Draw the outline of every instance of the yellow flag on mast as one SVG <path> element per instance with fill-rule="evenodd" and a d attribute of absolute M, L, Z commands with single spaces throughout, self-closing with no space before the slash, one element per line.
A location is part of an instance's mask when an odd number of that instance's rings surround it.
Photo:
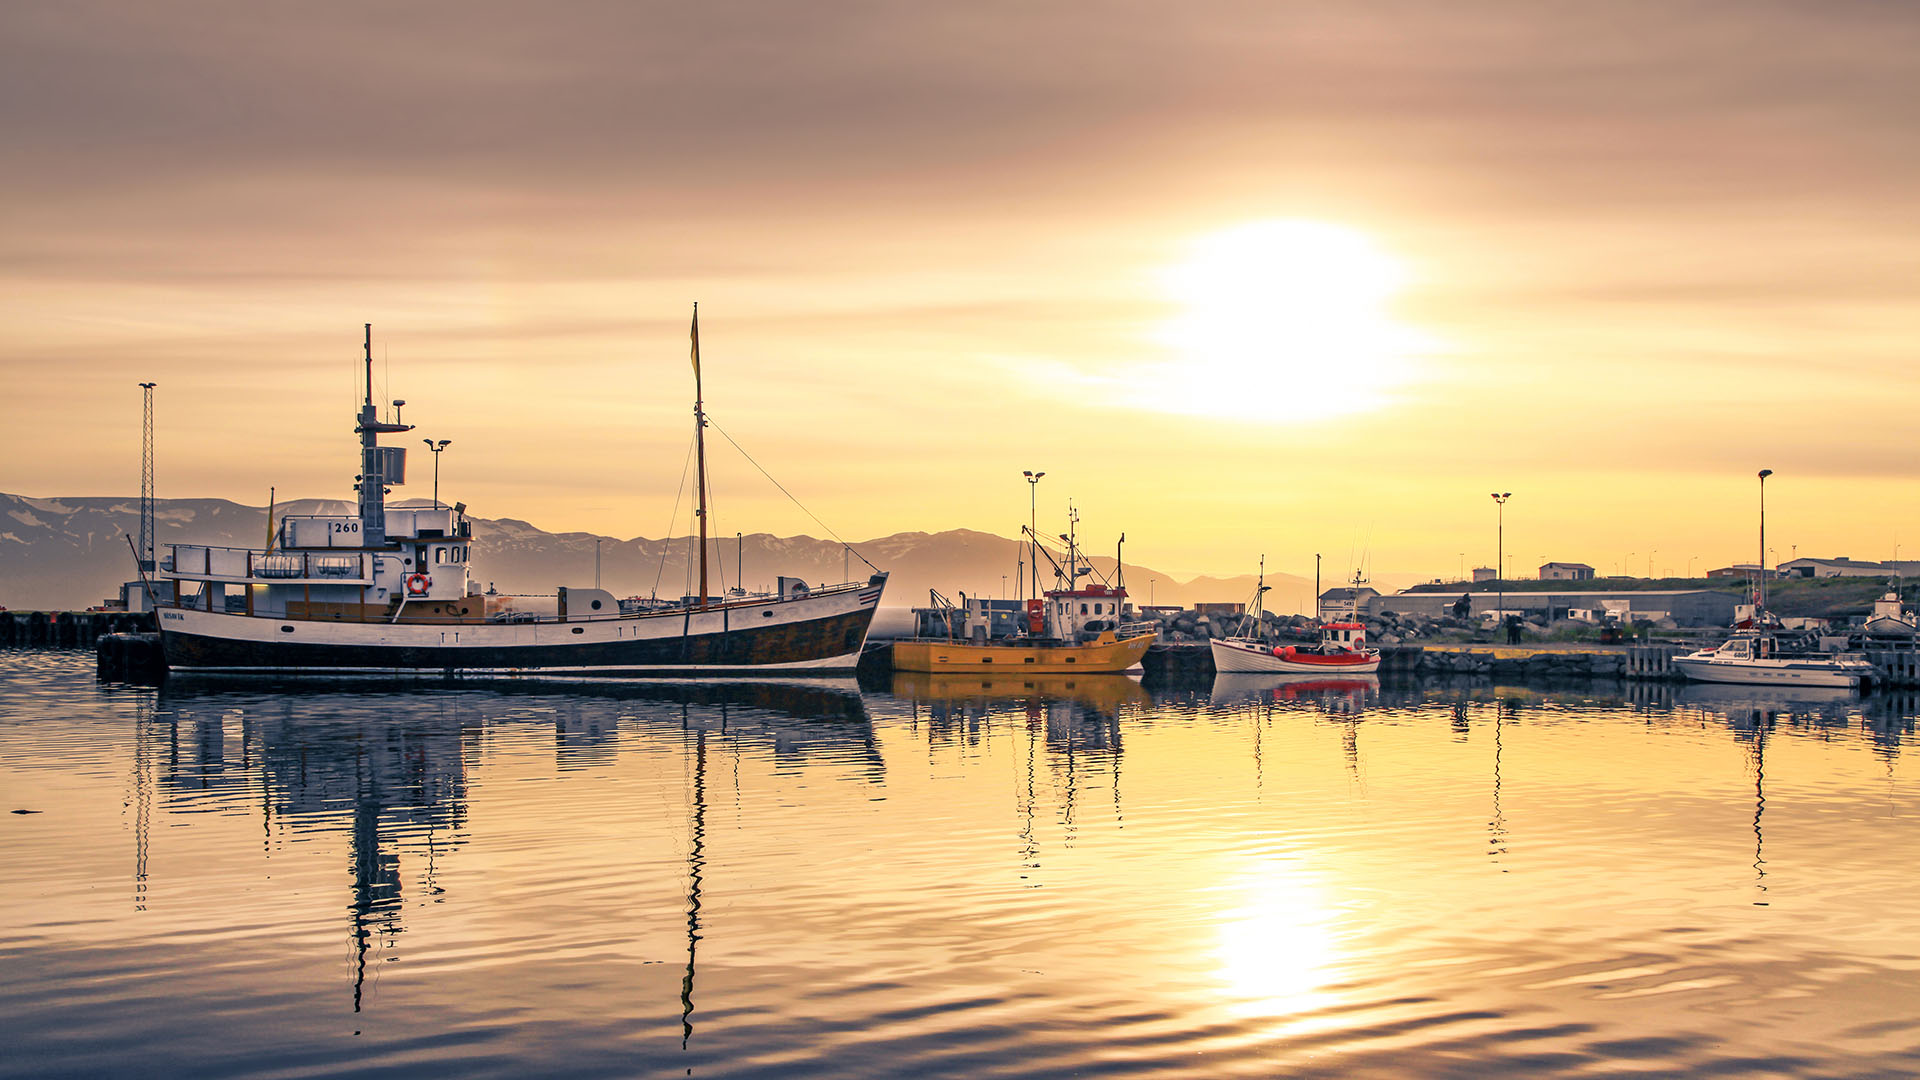
<path fill-rule="evenodd" d="M 698 311 L 696 302 L 694 307 L 690 337 L 691 343 L 691 359 L 693 371 L 698 380 L 700 373 L 700 365 L 698 331 Z"/>

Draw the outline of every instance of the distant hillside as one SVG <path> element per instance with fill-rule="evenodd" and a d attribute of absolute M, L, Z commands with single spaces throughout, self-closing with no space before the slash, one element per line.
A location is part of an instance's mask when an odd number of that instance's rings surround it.
<path fill-rule="evenodd" d="M 138 498 L 30 498 L 0 493 L 0 605 L 15 609 L 87 607 L 117 593 L 119 584 L 134 575 L 126 537 L 138 529 Z M 577 532 L 550 533 L 522 520 L 474 518 L 474 575 L 503 592 L 550 592 L 558 585 L 581 586 L 594 583 L 595 539 L 600 541 L 602 585 L 619 595 L 678 597 L 688 590 L 693 539 L 618 539 Z M 1013 539 L 967 529 L 936 533 L 906 532 L 853 544 L 875 566 L 892 572 L 886 602 L 907 607 L 926 604 L 930 588 L 948 595 L 1011 595 L 1016 589 L 1016 564 L 1025 546 Z M 710 589 L 717 593 L 743 576 L 749 589 L 770 588 L 779 574 L 817 583 L 864 577 L 870 570 L 836 542 L 803 536 L 781 537 L 763 533 L 711 541 Z M 256 548 L 266 542 L 267 510 L 218 499 L 162 499 L 156 505 L 156 546 L 185 542 Z M 1254 576 L 1178 579 L 1145 565 L 1126 564 L 1126 582 L 1137 603 L 1243 602 L 1253 593 Z M 1298 608 L 1313 590 L 1309 578 L 1269 573 L 1269 607 L 1283 612 Z M 276 515 L 352 512 L 350 501 L 306 499 L 278 505 Z M 1110 580 L 1115 560 L 1109 555 L 1092 557 L 1092 565 Z"/>

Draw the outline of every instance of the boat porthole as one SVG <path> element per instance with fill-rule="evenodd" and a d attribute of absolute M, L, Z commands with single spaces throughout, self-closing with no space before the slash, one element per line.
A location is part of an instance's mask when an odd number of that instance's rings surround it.
<path fill-rule="evenodd" d="M 602 601 L 596 599 L 591 602 L 591 608 L 594 610 L 600 610 L 602 606 Z"/>
<path fill-rule="evenodd" d="M 584 632 L 583 628 L 575 627 L 570 631 L 575 634 L 583 634 Z"/>
<path fill-rule="evenodd" d="M 763 611 L 763 617 L 770 617 L 773 613 L 770 611 Z"/>
<path fill-rule="evenodd" d="M 1067 657 L 1064 662 L 1071 664 L 1076 662 L 1077 658 L 1073 657 Z"/>
<path fill-rule="evenodd" d="M 291 625 L 284 625 L 280 627 L 281 632 L 286 633 L 292 633 L 295 631 L 295 627 Z"/>
<path fill-rule="evenodd" d="M 993 662 L 991 657 L 983 657 L 981 662 L 984 664 L 990 664 Z"/>

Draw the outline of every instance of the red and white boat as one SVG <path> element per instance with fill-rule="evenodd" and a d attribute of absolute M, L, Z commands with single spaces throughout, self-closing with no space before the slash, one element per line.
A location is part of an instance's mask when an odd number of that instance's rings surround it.
<path fill-rule="evenodd" d="M 1247 672 L 1369 674 L 1379 671 L 1381 653 L 1367 646 L 1364 625 L 1356 622 L 1340 622 L 1323 625 L 1319 644 L 1303 646 L 1287 645 L 1269 646 L 1257 640 L 1237 639 L 1214 640 L 1211 644 L 1216 671 L 1242 673 Z"/>
<path fill-rule="evenodd" d="M 1343 675 L 1371 674 L 1379 671 L 1380 653 L 1366 645 L 1366 632 L 1355 611 L 1351 621 L 1323 624 L 1318 644 L 1306 646 L 1286 645 L 1268 646 L 1259 636 L 1261 602 L 1266 589 L 1262 567 L 1262 581 L 1256 592 L 1240 636 L 1214 640 L 1210 643 L 1216 671 L 1234 673 L 1323 673 Z"/>

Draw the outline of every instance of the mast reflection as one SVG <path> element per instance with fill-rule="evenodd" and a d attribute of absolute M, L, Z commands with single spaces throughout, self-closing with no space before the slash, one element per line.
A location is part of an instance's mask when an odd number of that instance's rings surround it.
<path fill-rule="evenodd" d="M 1121 760 L 1124 748 L 1120 718 L 1122 711 L 1147 707 L 1152 700 L 1136 678 L 1117 674 L 1037 674 L 984 676 L 946 673 L 894 672 L 889 686 L 894 696 L 911 704 L 914 717 L 927 721 L 930 746 L 958 745 L 976 749 L 992 732 L 996 717 L 1018 720 L 1024 740 L 1023 782 L 1015 794 L 1021 878 L 1030 881 L 1041 866 L 1036 824 L 1042 761 L 1059 794 L 1063 846 L 1071 847 L 1077 836 L 1079 795 L 1085 781 L 1105 768 L 1116 822 L 1122 818 Z"/>
<path fill-rule="evenodd" d="M 483 689 L 342 684 L 291 687 L 180 682 L 164 688 L 137 710 L 129 800 L 134 821 L 133 903 L 146 906 L 152 810 L 175 813 L 257 811 L 266 842 L 292 834 L 336 833 L 346 839 L 346 930 L 352 954 L 352 1004 L 356 1013 L 366 1006 L 369 976 L 406 930 L 402 916 L 408 891 L 438 897 L 440 860 L 468 843 L 469 791 L 489 726 L 537 723 L 553 727 L 555 767 L 561 771 L 608 766 L 626 744 L 657 747 L 676 733 L 692 772 L 687 809 L 692 845 L 688 866 L 686 967 L 681 993 L 683 1040 L 692 1035 L 694 979 L 703 926 L 710 763 L 716 738 L 738 752 L 745 746 L 785 771 L 824 762 L 839 766 L 853 782 L 882 783 L 886 773 L 870 717 L 852 684 L 671 684 L 544 687 L 513 685 Z M 418 855 L 418 874 L 404 872 L 403 856 Z"/>

